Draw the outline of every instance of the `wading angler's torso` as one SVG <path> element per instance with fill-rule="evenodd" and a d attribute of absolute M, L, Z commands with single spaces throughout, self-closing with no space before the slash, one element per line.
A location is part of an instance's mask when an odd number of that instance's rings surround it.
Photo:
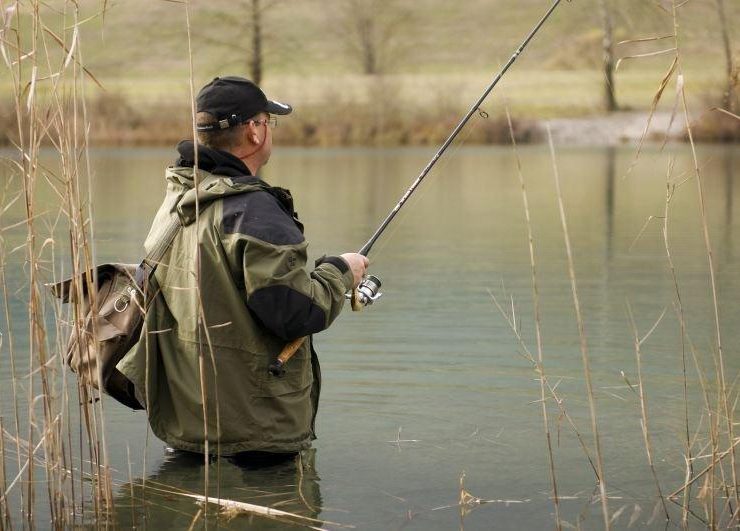
<path fill-rule="evenodd" d="M 183 226 L 155 274 L 153 289 L 160 290 L 147 313 L 142 339 L 119 364 L 119 369 L 134 383 L 138 399 L 146 408 L 153 433 L 173 447 L 203 453 L 209 440 L 208 452 L 226 455 L 244 451 L 294 452 L 308 447 L 314 436 L 313 426 L 320 390 L 320 371 L 309 337 L 288 364 L 282 379 L 268 374 L 268 367 L 288 341 L 320 331 L 328 327 L 341 311 L 345 292 L 352 288 L 352 274 L 342 259 L 330 257 L 310 272 L 306 271 L 307 245 L 287 191 L 273 188 L 251 175 L 242 163 L 230 154 L 203 148 L 199 152 L 198 189 L 194 189 L 194 172 L 191 161 L 192 143 L 179 146 L 182 156 L 177 165 L 166 170 L 167 191 L 144 247 L 150 247 L 172 216 L 177 216 Z"/>

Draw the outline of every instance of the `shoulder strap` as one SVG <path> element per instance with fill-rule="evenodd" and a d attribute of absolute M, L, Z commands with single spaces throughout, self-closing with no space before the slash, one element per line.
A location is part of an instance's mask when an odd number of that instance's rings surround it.
<path fill-rule="evenodd" d="M 138 267 L 136 277 L 137 284 L 142 288 L 145 281 L 148 281 L 166 252 L 169 248 L 180 229 L 181 225 L 177 217 L 172 216 L 169 221 L 162 236 L 156 243 L 152 249 L 146 256 Z"/>

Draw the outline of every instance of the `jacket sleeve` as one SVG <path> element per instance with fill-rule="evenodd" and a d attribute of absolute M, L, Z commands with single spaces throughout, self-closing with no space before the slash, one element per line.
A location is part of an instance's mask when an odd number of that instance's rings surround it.
<path fill-rule="evenodd" d="M 242 266 L 247 298 L 247 305 L 253 315 L 263 326 L 282 339 L 287 341 L 322 331 L 328 327 L 340 313 L 344 303 L 346 292 L 352 288 L 353 277 L 348 265 L 343 259 L 336 257 L 325 258 L 310 272 L 306 270 L 307 256 L 307 243 L 291 218 L 270 198 L 260 198 L 255 194 L 248 194 L 260 200 L 258 208 L 250 208 L 251 214 L 246 223 L 242 223 L 239 232 L 243 242 Z"/>

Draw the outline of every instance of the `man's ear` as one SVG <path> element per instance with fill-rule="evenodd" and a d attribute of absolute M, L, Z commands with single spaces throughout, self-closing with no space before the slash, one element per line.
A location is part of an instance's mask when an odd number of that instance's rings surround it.
<path fill-rule="evenodd" d="M 253 122 L 249 122 L 251 123 L 246 124 L 246 133 L 251 144 L 258 145 L 261 143 L 257 131 L 256 127 L 254 127 Z"/>

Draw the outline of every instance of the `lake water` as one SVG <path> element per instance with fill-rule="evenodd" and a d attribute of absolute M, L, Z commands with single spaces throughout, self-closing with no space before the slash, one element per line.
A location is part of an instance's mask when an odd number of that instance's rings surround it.
<path fill-rule="evenodd" d="M 330 330 L 316 337 L 324 378 L 314 449 L 303 456 L 303 468 L 290 464 L 255 471 L 223 461 L 210 465 L 209 476 L 222 498 L 271 506 L 320 519 L 319 528 L 342 529 L 337 524 L 364 529 L 546 529 L 555 524 L 537 375 L 491 296 L 516 313 L 516 323 L 529 350 L 536 354 L 528 239 L 514 153 L 508 147 L 466 147 L 449 154 L 437 166 L 370 254 L 372 273 L 383 279 L 383 299 L 361 313 L 345 312 Z M 642 366 L 656 469 L 664 494 L 681 486 L 684 473 L 684 413 L 681 333 L 675 309 L 676 295 L 662 238 L 668 168 L 675 159 L 671 182 L 680 183 L 670 201 L 669 237 L 690 339 L 711 386 L 717 342 L 708 267 L 690 151 L 684 146 L 649 146 L 631 171 L 635 148 L 557 148 L 557 158 L 588 345 L 609 500 L 614 528 L 680 528 L 680 506 L 669 502 L 671 522 L 664 522 L 642 440 L 639 399 L 625 381 L 638 382 L 628 303 L 642 337 L 665 314 L 642 348 Z M 292 190 L 314 257 L 360 249 L 432 155 L 433 149 L 277 149 L 262 177 Z M 541 305 L 544 366 L 567 411 L 593 453 L 588 402 L 551 160 L 546 145 L 519 148 L 532 219 Z M 177 492 L 203 492 L 203 462 L 170 455 L 148 431 L 144 415 L 105 400 L 106 432 L 117 500 L 113 521 L 118 527 L 189 528 L 200 506 Z M 96 261 L 135 262 L 164 189 L 163 169 L 173 158 L 173 150 L 111 149 L 92 152 Z M 740 217 L 733 210 L 740 200 L 740 146 L 702 147 L 698 151 L 716 274 L 727 383 L 738 378 Z M 603 527 L 600 503 L 593 503 L 595 476 L 571 428 L 552 400 L 548 401 L 562 521 L 589 530 Z M 6 275 L 19 387 L 16 398 L 24 412 L 28 377 L 27 269 L 23 258 L 24 226 L 1 232 L 7 264 Z M 695 470 L 707 466 L 708 417 L 696 366 L 687 350 L 690 430 L 697 433 Z M 40 185 L 37 229 L 54 236 L 57 267 L 67 244 L 63 224 L 52 230 L 60 206 L 48 186 Z M 10 333 L 3 318 L 0 403 L 5 428 L 13 434 L 13 392 L 8 353 Z M 207 527 L 277 529 L 286 525 L 248 516 L 209 517 Z M 40 529 L 49 527 L 46 488 L 40 467 L 35 520 Z M 468 493 L 488 502 L 459 509 L 461 475 Z M 5 228 L 24 218 L 18 202 L 0 217 Z M 703 528 L 704 507 L 693 498 L 691 528 Z M 8 499 L 16 521 L 20 520 L 19 482 Z M 16 456 L 6 449 L 7 481 L 17 474 Z M 5 173 L 5 204 L 20 186 Z M 49 365 L 58 380 L 64 371 L 56 359 Z M 26 419 L 21 417 L 21 436 L 28 432 Z M 207 525 L 199 516 L 195 529 Z"/>

